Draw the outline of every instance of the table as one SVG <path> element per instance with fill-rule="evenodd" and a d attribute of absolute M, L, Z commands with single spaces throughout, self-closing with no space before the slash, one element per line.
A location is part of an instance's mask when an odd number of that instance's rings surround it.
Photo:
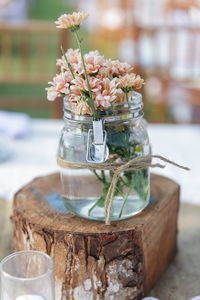
<path fill-rule="evenodd" d="M 11 221 L 12 209 L 11 203 L 0 198 L 0 225 L 1 229 L 0 234 L 0 260 L 4 257 L 12 252 L 12 225 Z"/>
<path fill-rule="evenodd" d="M 10 158 L 0 164 L 0 197 L 5 199 L 12 200 L 14 193 L 23 185 L 29 182 L 35 177 L 58 171 L 56 160 L 56 155 L 60 131 L 63 125 L 63 120 L 48 120 L 38 119 L 31 121 L 31 132 L 27 138 L 20 140 L 14 140 L 9 142 L 11 153 Z M 200 205 L 199 186 L 200 182 L 199 175 L 200 134 L 200 125 L 180 125 L 158 124 L 150 124 L 148 127 L 153 153 L 160 154 L 179 163 L 190 167 L 191 171 L 189 172 L 167 165 L 165 169 L 153 169 L 153 172 L 169 177 L 178 182 L 181 186 L 181 201 Z"/>
<path fill-rule="evenodd" d="M 200 226 L 200 207 L 192 204 L 182 203 L 180 209 L 179 217 L 179 221 L 178 248 L 178 252 L 176 257 L 172 264 L 168 268 L 154 288 L 151 292 L 150 295 L 158 298 L 162 300 L 188 300 L 200 294 Z"/>
<path fill-rule="evenodd" d="M 200 224 L 199 217 L 200 213 L 199 180 L 200 129 L 200 125 L 149 125 L 149 132 L 153 150 L 153 153 L 157 153 L 165 156 L 191 168 L 191 172 L 186 172 L 169 165 L 163 170 L 157 169 L 152 171 L 170 177 L 178 182 L 182 187 L 181 201 L 187 203 L 182 203 L 180 212 L 179 223 L 179 251 L 177 257 L 167 270 L 151 293 L 152 296 L 165 300 L 186 300 L 200 294 Z M 15 192 L 23 185 L 30 181 L 35 177 L 57 171 L 56 154 L 59 135 L 63 122 L 55 120 L 33 120 L 31 124 L 31 133 L 26 139 L 22 140 L 10 141 L 11 157 L 0 164 L 0 197 L 11 200 Z M 0 199 L 0 223 L 2 229 L 0 233 L 0 259 L 11 252 L 11 226 L 9 217 L 11 214 L 11 203 Z"/>

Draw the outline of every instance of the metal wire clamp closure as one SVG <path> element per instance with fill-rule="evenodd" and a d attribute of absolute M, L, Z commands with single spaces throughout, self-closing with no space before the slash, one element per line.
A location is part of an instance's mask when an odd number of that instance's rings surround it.
<path fill-rule="evenodd" d="M 107 159 L 109 155 L 109 151 L 108 147 L 106 143 L 107 139 L 107 134 L 106 130 L 103 129 L 103 121 L 101 120 L 93 120 L 93 129 L 89 129 L 88 134 L 87 146 L 86 161 L 89 163 L 104 163 Z"/>

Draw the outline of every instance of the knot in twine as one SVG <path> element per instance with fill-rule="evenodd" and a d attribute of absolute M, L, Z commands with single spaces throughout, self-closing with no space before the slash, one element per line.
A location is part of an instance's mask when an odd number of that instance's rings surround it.
<path fill-rule="evenodd" d="M 107 193 L 104 206 L 105 212 L 105 225 L 110 225 L 111 224 L 110 220 L 113 202 L 114 194 L 116 189 L 116 185 L 119 178 L 120 174 L 126 171 L 130 171 L 144 169 L 149 167 L 154 168 L 156 167 L 163 168 L 166 166 L 159 163 L 152 164 L 152 158 L 156 158 L 162 161 L 170 164 L 179 168 L 189 171 L 190 169 L 187 167 L 182 166 L 162 156 L 149 154 L 150 155 L 140 156 L 134 158 L 127 162 L 123 163 L 109 163 L 101 164 L 79 163 L 66 161 L 57 156 L 57 162 L 60 167 L 64 168 L 79 169 L 102 170 L 108 170 L 114 172 L 111 182 L 110 186 Z"/>

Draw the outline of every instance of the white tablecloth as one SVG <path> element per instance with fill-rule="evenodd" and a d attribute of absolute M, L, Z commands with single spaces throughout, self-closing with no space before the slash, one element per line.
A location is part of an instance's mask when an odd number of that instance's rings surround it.
<path fill-rule="evenodd" d="M 0 163 L 0 197 L 11 200 L 15 192 L 22 186 L 30 181 L 35 177 L 58 171 L 56 160 L 56 154 L 60 131 L 62 127 L 63 120 L 31 120 L 31 132 L 25 139 L 9 141 L 7 145 L 10 149 L 10 157 L 6 160 Z M 199 193 L 200 179 L 199 170 L 200 166 L 199 162 L 200 150 L 200 125 L 181 125 L 151 124 L 148 128 L 154 154 L 159 154 L 186 166 L 190 167 L 192 171 L 189 172 L 167 165 L 165 169 L 152 169 L 153 172 L 167 176 L 178 182 L 181 186 L 181 200 L 185 202 L 195 203 L 200 205 L 200 198 Z"/>

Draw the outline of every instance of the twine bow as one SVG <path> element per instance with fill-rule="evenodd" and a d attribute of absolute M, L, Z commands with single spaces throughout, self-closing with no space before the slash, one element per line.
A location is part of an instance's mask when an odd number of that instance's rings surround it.
<path fill-rule="evenodd" d="M 121 173 L 128 171 L 144 169 L 150 167 L 154 168 L 156 167 L 163 168 L 166 166 L 159 163 L 152 164 L 152 158 L 156 158 L 162 161 L 170 164 L 182 169 L 189 171 L 190 169 L 174 162 L 162 156 L 149 154 L 144 156 L 139 156 L 125 163 L 95 164 L 77 163 L 66 161 L 62 159 L 58 156 L 57 161 L 58 165 L 63 168 L 80 169 L 103 170 L 109 170 L 114 172 L 111 182 L 110 186 L 107 193 L 104 206 L 105 212 L 105 225 L 110 225 L 111 224 L 110 220 L 112 208 L 113 200 L 117 182 Z"/>

